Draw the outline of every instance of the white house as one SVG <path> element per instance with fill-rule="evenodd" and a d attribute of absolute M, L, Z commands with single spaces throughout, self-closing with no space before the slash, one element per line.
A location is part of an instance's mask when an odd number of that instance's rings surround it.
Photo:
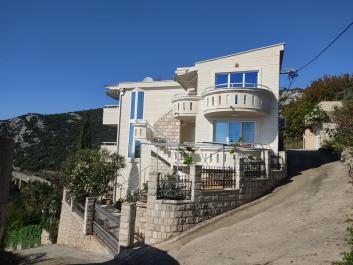
<path fill-rule="evenodd" d="M 156 81 L 147 77 L 141 82 L 122 82 L 115 85 L 106 85 L 108 96 L 118 100 L 119 104 L 115 106 L 106 106 L 104 109 L 103 124 L 117 127 L 117 143 L 103 143 L 103 147 L 126 157 L 127 167 L 117 181 L 118 185 L 117 196 L 125 197 L 129 190 L 138 187 L 148 179 L 148 174 L 150 170 L 170 168 L 180 163 L 180 156 L 178 148 L 184 144 L 192 147 L 195 152 L 193 156 L 196 163 L 217 166 L 232 166 L 234 144 L 238 143 L 238 152 L 243 153 L 254 152 L 265 149 L 270 149 L 274 153 L 278 153 L 278 114 L 279 80 L 284 51 L 284 43 L 269 46 L 197 62 L 193 66 L 176 68 L 174 80 Z"/>

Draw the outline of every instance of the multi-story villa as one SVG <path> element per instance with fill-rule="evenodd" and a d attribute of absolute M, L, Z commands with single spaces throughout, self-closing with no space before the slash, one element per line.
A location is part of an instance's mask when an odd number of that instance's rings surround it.
<path fill-rule="evenodd" d="M 197 62 L 192 67 L 181 67 L 176 69 L 174 80 L 156 81 L 148 77 L 141 82 L 124 82 L 107 86 L 109 96 L 118 100 L 118 105 L 104 107 L 103 124 L 117 127 L 117 143 L 104 143 L 103 147 L 118 153 L 126 158 L 127 166 L 122 176 L 117 179 L 118 186 L 117 196 L 125 197 L 128 191 L 138 187 L 147 180 L 149 171 L 170 168 L 182 162 L 180 158 L 180 146 L 186 145 L 193 148 L 193 162 L 197 164 L 206 164 L 210 166 L 232 166 L 235 155 L 233 151 L 235 145 L 239 153 L 253 152 L 255 154 L 264 149 L 269 149 L 274 153 L 278 153 L 278 114 L 279 80 L 284 50 L 283 43 Z"/>

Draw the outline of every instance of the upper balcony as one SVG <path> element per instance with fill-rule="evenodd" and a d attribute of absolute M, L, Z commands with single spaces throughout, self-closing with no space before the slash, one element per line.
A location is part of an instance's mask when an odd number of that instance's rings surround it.
<path fill-rule="evenodd" d="M 231 83 L 229 84 L 223 84 L 207 88 L 202 94 L 202 98 L 204 99 L 203 112 L 205 116 L 221 117 L 244 115 L 257 116 L 261 116 L 265 115 L 269 112 L 271 100 L 274 95 L 270 89 L 262 85 L 251 83 Z"/>
<path fill-rule="evenodd" d="M 117 153 L 117 143 L 115 142 L 103 142 L 101 146 L 101 149 L 105 149 L 106 150 L 110 153 L 113 154 L 113 153 Z"/>
<path fill-rule="evenodd" d="M 198 96 L 193 91 L 192 93 L 188 92 L 189 93 L 178 94 L 174 96 L 171 100 L 173 104 L 173 109 L 174 117 L 177 119 L 186 121 L 190 121 L 194 120 L 198 112 L 198 102 L 201 98 Z"/>
<path fill-rule="evenodd" d="M 119 113 L 118 112 L 119 108 L 118 105 L 106 105 L 103 109 L 103 125 L 116 126 L 117 126 L 118 122 L 118 117 Z"/>

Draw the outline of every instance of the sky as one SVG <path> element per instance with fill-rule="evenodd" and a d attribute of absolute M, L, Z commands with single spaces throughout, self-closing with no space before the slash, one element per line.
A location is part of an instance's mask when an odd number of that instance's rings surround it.
<path fill-rule="evenodd" d="M 140 81 L 147 76 L 160 79 L 172 79 L 176 68 L 183 66 L 191 66 L 197 61 L 282 42 L 286 43 L 283 68 L 298 68 L 311 59 L 346 27 L 353 21 L 353 0 L 317 1 L 302 0 L 292 1 L 267 1 L 181 0 L 177 1 L 159 0 L 138 1 L 130 0 L 0 0 L 0 120 L 10 118 L 28 113 L 59 113 L 100 107 L 116 102 L 105 95 L 104 85 L 126 81 Z M 353 27 L 344 35 L 316 61 L 301 72 L 297 81 L 293 86 L 305 88 L 310 82 L 327 74 L 353 73 Z M 281 86 L 288 87 L 288 81 L 284 75 L 281 79 Z"/>

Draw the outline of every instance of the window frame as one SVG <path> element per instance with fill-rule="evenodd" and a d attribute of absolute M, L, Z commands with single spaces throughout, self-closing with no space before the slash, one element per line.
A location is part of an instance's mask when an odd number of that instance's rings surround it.
<path fill-rule="evenodd" d="M 229 143 L 231 144 L 240 143 L 238 142 L 234 142 L 228 141 L 230 142 L 224 141 L 225 142 L 217 141 L 216 140 L 216 123 L 218 122 L 225 123 L 227 124 L 227 128 L 228 136 L 225 137 L 229 139 L 230 139 L 230 123 L 234 123 L 239 122 L 240 124 L 240 132 L 241 136 L 239 137 L 243 138 L 243 123 L 253 123 L 254 125 L 254 139 L 253 143 L 242 142 L 242 143 L 247 144 L 254 144 L 256 143 L 257 133 L 257 122 L 254 120 L 214 120 L 213 123 L 213 142 Z"/>
<path fill-rule="evenodd" d="M 245 76 L 248 73 L 256 73 L 257 75 L 257 81 L 256 85 L 259 84 L 259 70 L 248 70 L 250 71 L 245 71 L 227 72 L 219 72 L 215 73 L 214 83 L 215 87 L 220 86 L 218 87 L 219 89 L 226 88 L 231 88 L 230 84 L 233 84 L 230 82 L 231 78 L 231 74 L 242 74 L 242 82 L 240 87 L 245 88 L 246 87 Z M 226 84 L 223 83 L 221 84 L 217 84 L 217 76 L 220 75 L 227 75 L 227 81 L 226 86 L 221 86 Z M 251 88 L 255 88 L 258 86 L 253 86 L 255 87 L 249 87 Z M 237 82 L 236 84 L 238 84 Z"/>

